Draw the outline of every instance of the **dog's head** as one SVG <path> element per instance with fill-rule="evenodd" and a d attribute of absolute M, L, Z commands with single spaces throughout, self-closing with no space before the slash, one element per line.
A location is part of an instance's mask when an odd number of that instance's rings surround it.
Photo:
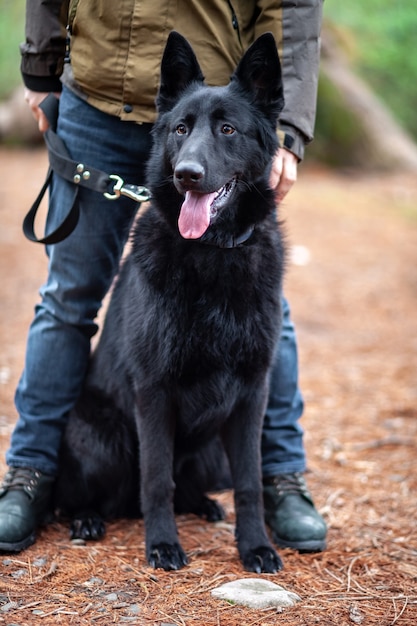
<path fill-rule="evenodd" d="M 273 35 L 267 32 L 256 40 L 243 56 L 228 85 L 224 87 L 209 87 L 205 85 L 202 71 L 190 44 L 178 33 L 172 32 L 168 38 L 161 65 L 161 81 L 157 101 L 159 116 L 155 133 L 163 142 L 163 152 L 158 154 L 164 164 L 166 174 L 182 199 L 177 227 L 184 238 L 195 239 L 202 237 L 208 228 L 219 220 L 227 208 L 236 207 L 241 196 L 253 188 L 266 189 L 272 160 L 277 148 L 276 124 L 284 102 L 279 59 Z"/>

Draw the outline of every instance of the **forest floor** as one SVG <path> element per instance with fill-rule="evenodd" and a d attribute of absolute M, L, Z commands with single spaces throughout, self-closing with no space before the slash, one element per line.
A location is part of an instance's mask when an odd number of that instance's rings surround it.
<path fill-rule="evenodd" d="M 109 524 L 105 540 L 83 546 L 71 544 L 66 526 L 54 522 L 40 531 L 37 543 L 20 555 L 0 555 L 0 624 L 11 626 L 73 624 L 114 624 L 210 626 L 332 625 L 409 626 L 417 624 L 417 245 L 417 177 L 395 174 L 338 173 L 301 167 L 298 181 L 280 210 L 292 249 L 285 286 L 298 331 L 302 390 L 307 404 L 303 422 L 309 469 L 307 480 L 317 505 L 329 525 L 328 548 L 322 553 L 301 555 L 291 550 L 280 550 L 285 566 L 277 575 L 261 575 L 300 595 L 302 601 L 288 609 L 254 610 L 213 598 L 210 591 L 224 582 L 253 576 L 243 571 L 234 545 L 232 493 L 226 492 L 219 497 L 228 512 L 227 521 L 213 525 L 189 515 L 178 517 L 179 534 L 190 564 L 179 572 L 154 571 L 145 562 L 143 522 L 122 520 Z M 21 221 L 36 196 L 47 169 L 44 150 L 0 149 L 0 153 L 3 192 L 0 207 L 0 471 L 5 471 L 4 456 L 16 417 L 12 396 L 23 365 L 26 336 L 40 284 L 47 273 L 43 248 L 23 239 Z"/>

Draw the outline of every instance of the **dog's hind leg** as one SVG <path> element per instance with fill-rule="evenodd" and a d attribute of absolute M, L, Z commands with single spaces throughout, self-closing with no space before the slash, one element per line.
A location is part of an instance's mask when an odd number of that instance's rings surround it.
<path fill-rule="evenodd" d="M 127 420 L 126 416 L 113 405 L 110 398 L 90 389 L 86 389 L 76 407 L 70 415 L 60 451 L 60 465 L 54 495 L 55 507 L 61 515 L 72 520 L 70 534 L 71 539 L 100 539 L 105 533 L 104 520 L 122 516 L 135 516 L 139 515 L 138 482 L 137 437 L 135 425 Z"/>
<path fill-rule="evenodd" d="M 55 488 L 55 503 L 58 515 L 70 519 L 70 539 L 95 540 L 102 538 L 105 533 L 105 525 L 103 517 L 96 510 L 89 483 L 84 474 L 83 469 L 76 456 L 69 450 L 64 442 L 61 451 L 61 465 Z"/>
<path fill-rule="evenodd" d="M 236 537 L 239 554 L 242 562 L 246 570 L 261 573 L 274 573 L 282 568 L 282 561 L 272 546 L 267 535 L 264 520 L 262 494 L 260 441 L 264 403 L 258 391 L 252 389 L 252 394 L 248 393 L 246 400 L 239 403 L 234 412 L 226 424 L 224 431 L 224 441 L 230 464 L 234 488 L 236 519 Z"/>
<path fill-rule="evenodd" d="M 224 449 L 219 438 L 217 437 L 201 446 L 188 446 L 195 452 L 184 454 L 176 454 L 174 477 L 176 487 L 174 505 L 176 513 L 192 513 L 211 522 L 219 521 L 225 518 L 224 508 L 214 499 L 207 497 L 206 493 L 231 488 L 230 472 Z"/>
<path fill-rule="evenodd" d="M 73 517 L 70 527 L 70 539 L 72 540 L 76 539 L 89 540 L 97 540 L 105 536 L 105 523 L 101 516 L 93 512 L 81 512 L 74 516 Z"/>

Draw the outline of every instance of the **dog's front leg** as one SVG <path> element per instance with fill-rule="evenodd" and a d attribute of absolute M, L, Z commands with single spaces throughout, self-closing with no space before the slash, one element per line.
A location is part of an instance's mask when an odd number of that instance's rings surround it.
<path fill-rule="evenodd" d="M 246 570 L 257 572 L 274 573 L 282 568 L 282 561 L 270 543 L 265 528 L 262 495 L 261 462 L 260 445 L 264 402 L 252 396 L 239 404 L 228 421 L 224 430 L 224 443 L 228 456 L 233 479 L 236 519 L 236 537 L 239 554 L 242 562 Z"/>
<path fill-rule="evenodd" d="M 137 420 L 139 440 L 140 460 L 141 506 L 144 519 L 146 538 L 146 554 L 149 564 L 155 568 L 161 568 L 167 570 L 174 570 L 179 569 L 187 563 L 187 558 L 179 542 L 175 520 L 173 502 L 174 498 L 173 463 L 175 423 L 169 407 L 168 401 L 162 392 L 154 390 L 146 395 L 149 401 L 146 406 L 142 400 L 138 402 Z"/>

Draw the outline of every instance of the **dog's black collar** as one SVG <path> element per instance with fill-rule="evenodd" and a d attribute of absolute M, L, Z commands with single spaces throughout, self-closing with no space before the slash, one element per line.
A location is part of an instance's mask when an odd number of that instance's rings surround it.
<path fill-rule="evenodd" d="M 216 247 L 228 249 L 237 247 L 245 243 L 249 240 L 253 233 L 255 229 L 255 225 L 251 224 L 243 233 L 236 237 L 232 235 L 228 237 L 219 239 L 215 238 L 205 238 L 205 234 L 199 241 L 204 244 L 209 245 Z"/>

